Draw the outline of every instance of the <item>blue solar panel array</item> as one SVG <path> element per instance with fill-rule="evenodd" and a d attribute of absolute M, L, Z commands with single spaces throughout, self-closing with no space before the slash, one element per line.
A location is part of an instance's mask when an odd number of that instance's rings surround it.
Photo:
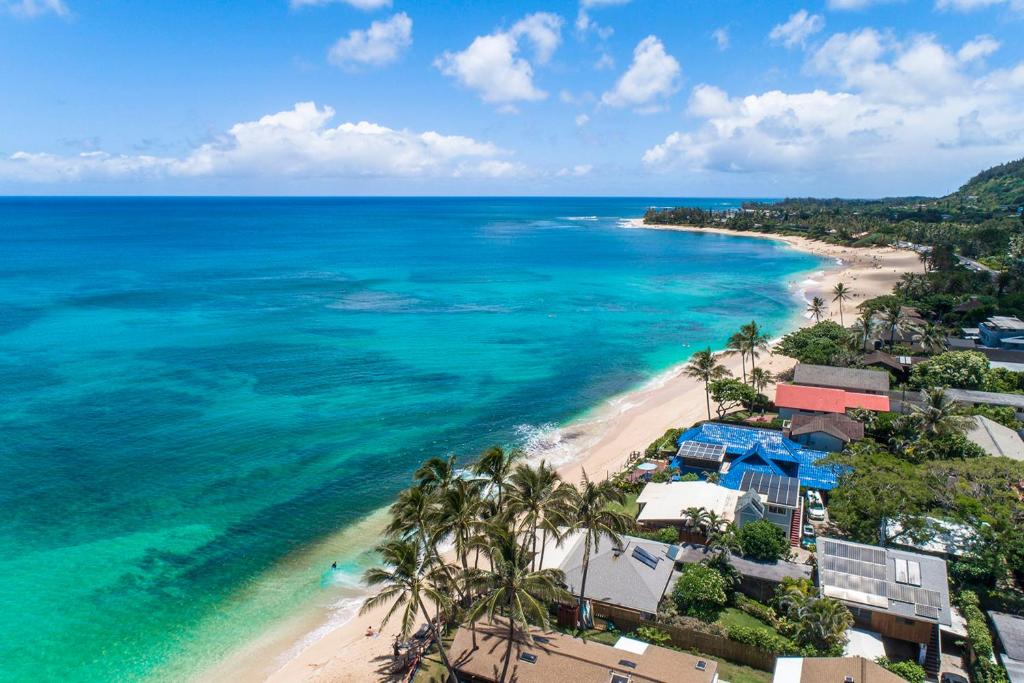
<path fill-rule="evenodd" d="M 660 558 L 656 558 L 643 548 L 638 546 L 637 546 L 632 553 L 632 557 L 636 559 L 652 569 L 656 568 Z"/>

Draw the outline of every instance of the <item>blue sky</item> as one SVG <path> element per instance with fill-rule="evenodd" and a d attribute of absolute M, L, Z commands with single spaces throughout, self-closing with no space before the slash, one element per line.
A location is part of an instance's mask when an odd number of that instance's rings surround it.
<path fill-rule="evenodd" d="M 937 194 L 949 191 L 982 167 L 1024 155 L 1024 0 L 824 0 L 813 2 L 590 0 L 503 3 L 384 0 L 267 0 L 245 3 L 104 2 L 100 0 L 0 0 L 0 194 L 504 194 L 730 196 Z"/>

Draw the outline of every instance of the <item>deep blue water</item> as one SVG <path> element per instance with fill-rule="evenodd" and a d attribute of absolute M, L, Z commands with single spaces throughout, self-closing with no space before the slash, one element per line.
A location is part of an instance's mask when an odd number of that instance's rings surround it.
<path fill-rule="evenodd" d="M 639 216 L 648 205 L 736 206 L 738 199 L 402 199 L 5 199 L 0 207 L 0 679 L 93 681 L 176 678 L 210 662 L 311 599 L 346 589 L 370 558 L 371 537 L 320 550 L 318 544 L 388 502 L 423 457 L 454 452 L 468 457 L 491 443 L 515 443 L 550 423 L 562 423 L 708 345 L 719 346 L 738 325 L 755 318 L 772 333 L 781 330 L 796 306 L 787 284 L 822 263 L 767 240 L 622 229 L 618 219 Z M 322 578 L 329 559 L 340 559 L 348 580 Z"/>

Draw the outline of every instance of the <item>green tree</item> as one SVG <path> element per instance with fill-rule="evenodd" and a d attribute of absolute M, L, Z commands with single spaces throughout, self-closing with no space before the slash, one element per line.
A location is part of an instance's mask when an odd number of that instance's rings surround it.
<path fill-rule="evenodd" d="M 927 323 L 924 327 L 920 329 L 916 339 L 926 353 L 931 355 L 945 352 L 948 346 L 946 339 L 947 335 L 941 326 L 931 323 Z"/>
<path fill-rule="evenodd" d="M 745 339 L 742 333 L 737 332 L 730 337 L 727 343 L 728 353 L 741 355 L 741 362 L 742 378 L 745 383 L 747 381 L 746 364 L 747 349 Z"/>
<path fill-rule="evenodd" d="M 621 535 L 634 528 L 634 519 L 608 506 L 612 504 L 622 504 L 626 496 L 609 481 L 594 482 L 584 473 L 579 487 L 569 487 L 566 507 L 571 513 L 571 527 L 584 534 L 583 570 L 581 579 L 579 599 L 584 602 L 591 552 L 598 548 L 602 540 L 607 540 L 616 545 L 621 545 Z"/>
<path fill-rule="evenodd" d="M 760 352 L 767 350 L 771 337 L 753 320 L 749 323 L 741 326 L 739 333 L 743 341 L 743 345 L 746 350 L 747 355 L 751 361 L 751 370 L 753 371 L 756 367 L 756 360 Z"/>
<path fill-rule="evenodd" d="M 840 321 L 840 325 L 845 327 L 845 324 L 843 316 L 844 311 L 843 307 L 843 303 L 850 298 L 851 294 L 849 289 L 841 282 L 835 285 L 832 292 L 833 296 L 832 301 L 838 303 L 839 307 Z"/>
<path fill-rule="evenodd" d="M 531 623 L 546 629 L 550 628 L 548 604 L 556 600 L 567 600 L 572 598 L 561 586 L 565 580 L 564 573 L 555 569 L 531 570 L 529 556 L 512 533 L 498 525 L 489 525 L 485 550 L 487 569 L 477 572 L 470 581 L 471 590 L 478 598 L 467 614 L 468 621 L 475 622 L 485 615 L 493 622 L 501 615 L 506 619 L 508 628 L 507 644 L 499 681 L 506 681 L 517 631 L 529 637 L 529 628 Z"/>
<path fill-rule="evenodd" d="M 520 531 L 523 538 L 524 551 L 530 549 L 531 569 L 536 567 L 535 559 L 537 554 L 538 530 L 541 530 L 541 549 L 545 547 L 548 533 L 558 533 L 558 528 L 565 525 L 567 513 L 565 506 L 568 490 L 563 484 L 560 475 L 543 460 L 538 466 L 534 467 L 524 464 L 517 465 L 511 476 L 508 497 L 508 504 L 512 513 L 520 519 L 522 525 Z"/>
<path fill-rule="evenodd" d="M 886 656 L 876 658 L 875 662 L 886 669 L 911 683 L 925 683 L 926 679 L 926 673 L 923 668 L 915 662 L 910 660 L 898 661 L 891 661 Z"/>
<path fill-rule="evenodd" d="M 496 489 L 497 493 L 497 510 L 503 510 L 503 496 L 506 483 L 512 472 L 515 462 L 524 456 L 522 450 L 514 449 L 507 452 L 501 447 L 496 445 L 485 450 L 473 468 L 475 473 L 485 476 Z"/>
<path fill-rule="evenodd" d="M 741 406 L 750 407 L 757 401 L 759 393 L 752 387 L 734 378 L 724 378 L 712 381 L 708 387 L 710 397 L 716 404 L 716 412 L 719 420 L 732 410 Z"/>
<path fill-rule="evenodd" d="M 451 455 L 447 458 L 433 457 L 425 461 L 415 472 L 413 476 L 417 486 L 428 492 L 447 489 L 456 478 L 456 455 Z"/>
<path fill-rule="evenodd" d="M 884 304 L 880 312 L 883 325 L 889 332 L 889 345 L 891 350 L 895 342 L 896 333 L 906 331 L 910 329 L 906 316 L 904 312 L 902 303 L 898 298 L 894 297 Z"/>
<path fill-rule="evenodd" d="M 777 346 L 775 351 L 804 363 L 831 365 L 832 359 L 843 353 L 848 347 L 850 343 L 850 333 L 834 321 L 826 320 L 809 327 L 802 328 L 784 336 Z"/>
<path fill-rule="evenodd" d="M 784 532 L 773 523 L 767 520 L 758 520 L 739 527 L 738 538 L 744 556 L 761 561 L 774 561 L 788 556 L 789 550 L 789 543 Z"/>
<path fill-rule="evenodd" d="M 937 355 L 926 361 L 913 366 L 910 382 L 916 388 L 948 387 L 962 389 L 983 389 L 989 370 L 989 361 L 982 353 L 975 351 L 951 351 Z"/>
<path fill-rule="evenodd" d="M 825 312 L 825 302 L 822 298 L 815 296 L 807 307 L 807 311 L 814 317 L 816 323 L 820 322 Z"/>
<path fill-rule="evenodd" d="M 751 373 L 751 385 L 757 393 L 762 393 L 769 384 L 775 381 L 774 375 L 769 371 L 762 368 L 758 368 Z"/>
<path fill-rule="evenodd" d="M 364 582 L 370 587 L 379 589 L 377 593 L 365 601 L 360 609 L 360 614 L 365 614 L 380 606 L 390 604 L 382 620 L 382 626 L 388 623 L 396 614 L 400 615 L 401 623 L 400 633 L 403 640 L 408 639 L 419 613 L 425 618 L 436 642 L 445 667 L 452 679 L 456 680 L 454 671 L 447 657 L 437 622 L 427 611 L 425 600 L 433 604 L 439 613 L 449 602 L 444 591 L 438 588 L 435 581 L 440 571 L 426 560 L 428 554 L 416 538 L 409 540 L 390 540 L 376 548 L 383 566 L 369 568 L 363 575 Z"/>
<path fill-rule="evenodd" d="M 959 409 L 955 402 L 948 398 L 943 388 L 931 388 L 922 393 L 923 401 L 921 405 L 913 405 L 911 414 L 922 435 L 926 438 L 935 438 L 953 435 L 962 435 L 972 424 L 972 419 L 959 413 Z"/>
<path fill-rule="evenodd" d="M 876 327 L 874 320 L 874 312 L 869 309 L 863 311 L 861 315 L 856 319 L 852 327 L 854 333 L 858 342 L 858 349 L 861 350 L 865 349 Z"/>
<path fill-rule="evenodd" d="M 716 380 L 728 376 L 728 371 L 725 366 L 719 363 L 709 346 L 706 350 L 695 352 L 684 368 L 684 374 L 703 383 L 706 395 L 708 419 L 711 419 L 711 403 L 710 384 Z"/>
<path fill-rule="evenodd" d="M 480 529 L 483 504 L 479 494 L 479 489 L 465 480 L 456 480 L 447 489 L 440 493 L 432 532 L 429 542 L 434 549 L 440 543 L 450 538 L 457 558 L 461 566 L 463 586 L 470 573 L 468 555 Z M 465 597 L 464 589 L 459 592 Z"/>
<path fill-rule="evenodd" d="M 702 563 L 684 564 L 672 593 L 673 600 L 680 613 L 709 622 L 715 621 L 721 611 L 727 605 L 726 582 L 718 571 Z"/>

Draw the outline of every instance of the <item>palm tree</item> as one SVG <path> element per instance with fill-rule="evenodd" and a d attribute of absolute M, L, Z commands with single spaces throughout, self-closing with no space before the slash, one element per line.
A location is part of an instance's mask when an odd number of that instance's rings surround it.
<path fill-rule="evenodd" d="M 545 544 L 548 531 L 557 528 L 559 522 L 565 522 L 562 518 L 562 506 L 566 493 L 559 474 L 543 460 L 536 468 L 522 463 L 517 466 L 511 475 L 507 499 L 508 506 L 513 514 L 520 519 L 524 553 L 529 547 L 531 558 L 531 569 L 536 567 L 537 533 L 540 528 L 544 536 L 541 547 Z"/>
<path fill-rule="evenodd" d="M 701 532 L 705 525 L 709 512 L 705 507 L 689 507 L 683 510 L 683 523 L 688 532 L 692 533 L 697 532 Z"/>
<path fill-rule="evenodd" d="M 813 315 L 816 323 L 821 321 L 820 320 L 825 311 L 825 302 L 822 298 L 815 296 L 807 307 L 807 311 Z"/>
<path fill-rule="evenodd" d="M 457 680 L 444 648 L 438 624 L 428 613 L 424 598 L 434 604 L 439 614 L 448 603 L 446 593 L 436 587 L 435 580 L 438 570 L 432 567 L 424 548 L 417 539 L 404 540 L 389 540 L 376 548 L 382 560 L 382 566 L 369 568 L 362 577 L 367 586 L 380 588 L 379 592 L 365 601 L 359 610 L 361 615 L 388 603 L 392 603 L 382 619 L 381 627 L 385 625 L 397 614 L 401 615 L 401 637 L 408 640 L 419 613 L 426 619 L 445 666 L 452 680 Z"/>
<path fill-rule="evenodd" d="M 565 579 L 563 571 L 552 569 L 530 570 L 528 555 L 510 531 L 498 525 L 489 525 L 487 532 L 486 556 L 489 561 L 487 569 L 476 574 L 471 581 L 472 591 L 480 596 L 469 612 L 468 620 L 474 623 L 485 614 L 492 623 L 502 613 L 508 624 L 507 642 L 502 671 L 498 681 L 504 682 L 507 678 L 517 629 L 530 639 L 528 628 L 532 623 L 549 630 L 550 624 L 547 603 L 560 599 L 567 600 L 572 598 L 561 586 Z"/>
<path fill-rule="evenodd" d="M 956 403 L 947 397 L 943 388 L 935 387 L 923 392 L 923 404 L 912 406 L 912 418 L 918 426 L 919 432 L 929 437 L 939 437 L 954 434 L 961 434 L 967 430 L 972 423 L 972 418 L 957 413 L 958 407 Z"/>
<path fill-rule="evenodd" d="M 860 339 L 860 350 L 865 350 L 869 339 L 875 330 L 874 313 L 871 309 L 865 309 L 855 321 L 852 327 L 856 336 Z"/>
<path fill-rule="evenodd" d="M 413 476 L 418 486 L 427 491 L 446 490 L 457 477 L 455 464 L 456 456 L 451 454 L 448 458 L 432 457 L 422 463 Z"/>
<path fill-rule="evenodd" d="M 609 508 L 610 504 L 616 503 L 621 504 L 625 499 L 625 494 L 610 481 L 592 482 L 584 471 L 580 487 L 570 487 L 566 508 L 572 513 L 572 528 L 584 534 L 583 569 L 579 597 L 581 605 L 585 602 L 585 592 L 591 551 L 598 548 L 601 540 L 606 538 L 616 545 L 622 544 L 620 535 L 632 528 L 634 523 L 632 518 L 618 511 Z"/>
<path fill-rule="evenodd" d="M 749 324 L 741 326 L 740 333 L 743 337 L 747 354 L 751 360 L 752 372 L 756 367 L 756 359 L 759 352 L 767 349 L 770 338 L 767 334 L 762 331 L 757 322 L 752 320 Z"/>
<path fill-rule="evenodd" d="M 483 452 L 474 467 L 476 473 L 487 477 L 497 490 L 497 510 L 503 510 L 503 496 L 505 485 L 512 471 L 514 462 L 525 455 L 520 449 L 513 449 L 507 453 L 499 446 L 492 446 Z"/>
<path fill-rule="evenodd" d="M 438 511 L 435 500 L 431 493 L 418 486 L 413 486 L 402 491 L 390 508 L 391 521 L 385 530 L 388 534 L 397 536 L 402 539 L 407 539 L 413 537 L 418 538 L 424 546 L 428 546 L 428 537 L 431 532 Z"/>
<path fill-rule="evenodd" d="M 457 557 L 461 565 L 463 582 L 468 578 L 469 572 L 468 556 L 481 523 L 481 515 L 483 504 L 478 488 L 464 480 L 456 480 L 450 487 L 440 493 L 432 535 L 429 541 L 433 548 L 448 538 L 452 542 Z"/>
<path fill-rule="evenodd" d="M 758 393 L 762 393 L 765 388 L 776 379 L 770 371 L 765 370 L 762 368 L 757 368 L 751 372 L 751 384 Z"/>
<path fill-rule="evenodd" d="M 709 346 L 707 349 L 694 353 L 685 367 L 683 373 L 690 377 L 697 379 L 703 383 L 706 395 L 708 419 L 711 420 L 710 397 L 709 385 L 711 381 L 724 377 L 729 374 L 725 366 L 719 363 Z"/>
<path fill-rule="evenodd" d="M 743 381 L 747 381 L 745 364 L 746 358 L 746 348 L 744 338 L 741 333 L 734 333 L 729 339 L 727 343 L 727 349 L 730 354 L 739 354 L 741 357 L 741 365 Z"/>
<path fill-rule="evenodd" d="M 881 311 L 883 324 L 889 329 L 890 333 L 889 345 L 891 350 L 894 344 L 895 334 L 899 331 L 903 331 L 907 329 L 906 320 L 902 305 L 899 301 L 894 299 L 885 305 Z"/>
<path fill-rule="evenodd" d="M 840 323 L 844 328 L 845 326 L 843 315 L 843 303 L 850 298 L 851 293 L 842 282 L 836 284 L 833 290 L 833 302 L 838 302 L 839 306 L 840 319 Z"/>
<path fill-rule="evenodd" d="M 932 355 L 941 353 L 947 349 L 946 335 L 944 331 L 940 326 L 933 323 L 927 323 L 924 327 L 920 329 L 920 333 L 917 335 L 916 340 L 921 346 L 925 352 Z"/>

